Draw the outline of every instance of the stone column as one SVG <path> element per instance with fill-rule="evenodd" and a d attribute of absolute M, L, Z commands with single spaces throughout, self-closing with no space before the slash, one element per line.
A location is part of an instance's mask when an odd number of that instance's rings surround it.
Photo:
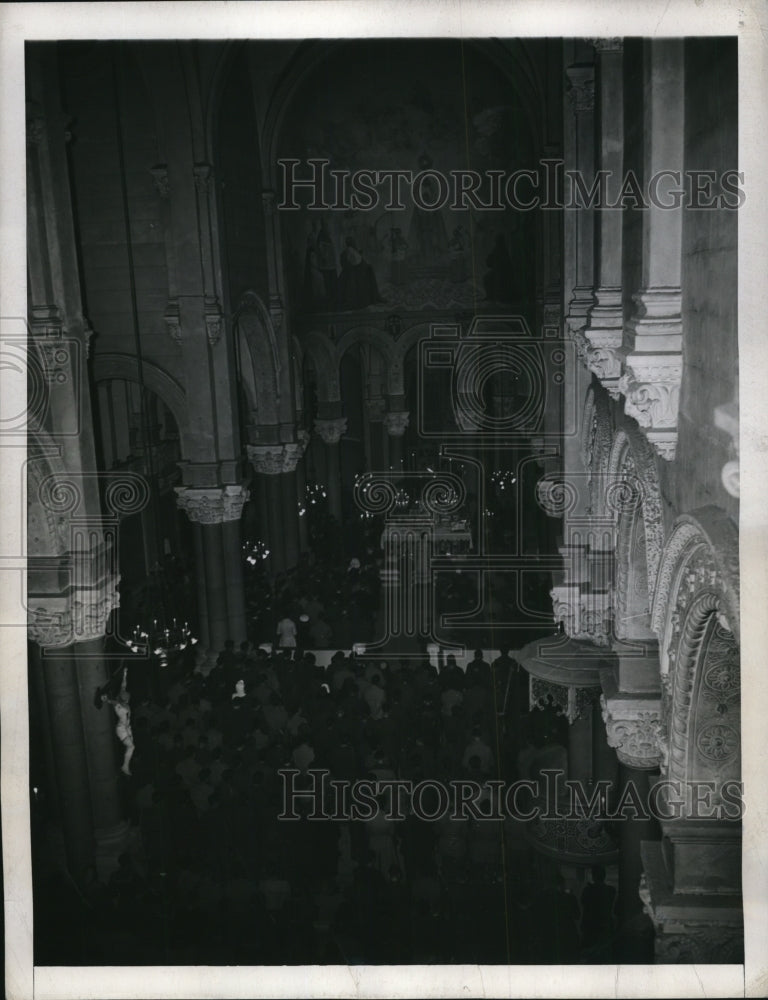
<path fill-rule="evenodd" d="M 309 439 L 308 432 L 299 431 L 296 441 L 266 445 L 247 445 L 248 458 L 255 470 L 260 481 L 259 498 L 263 508 L 262 521 L 266 541 L 271 553 L 271 567 L 274 572 L 292 568 L 298 561 L 300 549 L 300 529 L 298 511 L 298 497 L 297 466 L 306 449 Z"/>
<path fill-rule="evenodd" d="M 409 411 L 390 411 L 384 415 L 384 422 L 389 439 L 390 466 L 395 473 L 404 471 L 404 435 L 409 423 Z"/>
<path fill-rule="evenodd" d="M 643 906 L 639 893 L 643 872 L 643 864 L 641 854 L 641 842 L 653 839 L 653 820 L 640 816 L 636 817 L 627 812 L 620 821 L 619 884 L 618 890 L 617 915 L 622 939 L 620 961 L 639 963 L 652 960 L 652 925 L 643 912 Z M 630 767 L 620 763 L 620 797 L 624 795 L 629 783 L 633 785 L 636 792 L 635 798 L 645 805 L 648 801 L 649 783 L 649 771 Z"/>
<path fill-rule="evenodd" d="M 339 522 L 343 524 L 343 514 L 341 490 L 341 479 L 339 445 L 340 439 L 347 429 L 347 418 L 340 417 L 333 419 L 316 419 L 315 424 L 315 430 L 322 439 L 326 447 L 326 462 L 328 481 L 327 485 L 330 512 Z"/>
<path fill-rule="evenodd" d="M 674 192 L 682 190 L 679 179 L 670 173 L 682 171 L 684 163 L 684 42 L 678 39 L 657 39 L 644 42 L 644 148 L 643 169 L 646 186 L 656 177 L 662 179 L 643 214 L 642 288 L 633 295 L 634 310 L 626 325 L 623 350 L 625 368 L 618 387 L 625 396 L 625 413 L 635 418 L 660 455 L 667 460 L 674 459 L 677 436 L 677 421 L 682 365 L 682 324 L 681 307 L 682 227 L 683 209 Z"/>
<path fill-rule="evenodd" d="M 96 846 L 91 803 L 88 763 L 80 704 L 80 693 L 72 644 L 49 650 L 43 646 L 41 663 L 44 674 L 48 713 L 51 720 L 60 808 L 67 861 L 70 873 L 76 881 L 80 882 L 88 868 L 95 863 Z"/>
<path fill-rule="evenodd" d="M 92 812 L 96 845 L 96 864 L 101 877 L 107 877 L 117 866 L 117 860 L 127 841 L 129 826 L 125 818 L 119 784 L 119 768 L 122 762 L 119 758 L 115 729 L 116 722 L 111 707 L 105 704 L 99 711 L 94 704 L 94 695 L 97 689 L 105 686 L 109 678 L 104 656 L 104 633 L 73 645 L 79 689 L 90 788 Z"/>
<path fill-rule="evenodd" d="M 590 208 L 570 208 L 564 214 L 566 255 L 571 257 L 570 268 L 566 270 L 566 325 L 571 333 L 584 328 L 588 313 L 594 302 L 594 210 Z M 589 189 L 594 177 L 594 88 L 595 72 L 593 64 L 579 64 L 567 67 L 568 95 L 571 101 L 573 116 L 570 122 L 566 114 L 564 152 L 567 169 L 576 170 Z"/>
<path fill-rule="evenodd" d="M 199 528 L 201 545 L 196 546 L 196 555 L 202 550 L 203 563 L 196 566 L 196 573 L 205 575 L 205 604 L 200 615 L 205 617 L 209 652 L 215 653 L 222 648 L 225 639 L 233 639 L 236 643 L 246 639 L 246 621 L 242 571 L 242 544 L 239 522 L 249 492 L 241 485 L 227 485 L 208 488 L 176 487 L 177 504 Z"/>
<path fill-rule="evenodd" d="M 608 390 L 614 390 L 620 373 L 620 362 L 616 353 L 621 348 L 623 327 L 622 276 L 622 238 L 623 212 L 619 209 L 598 211 L 596 217 L 596 275 L 595 304 L 590 310 L 584 335 L 588 344 L 587 363 Z M 612 204 L 617 201 L 621 188 L 623 173 L 623 44 L 620 38 L 593 39 L 597 57 L 598 110 L 599 128 L 597 147 L 599 170 L 606 173 L 604 185 L 607 204 Z"/>

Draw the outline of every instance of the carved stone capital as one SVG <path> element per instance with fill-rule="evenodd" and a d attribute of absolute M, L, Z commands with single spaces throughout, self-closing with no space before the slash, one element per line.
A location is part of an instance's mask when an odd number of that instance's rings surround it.
<path fill-rule="evenodd" d="M 319 419 L 315 420 L 315 431 L 321 438 L 326 445 L 335 445 L 346 432 L 347 428 L 347 419 L 342 417 L 333 419 Z"/>
<path fill-rule="evenodd" d="M 101 638 L 106 634 L 108 620 L 112 611 L 119 606 L 118 577 L 111 577 L 104 585 L 90 590 L 78 589 L 67 595 L 54 595 L 41 598 L 31 598 L 28 610 L 28 638 L 42 647 L 62 647 L 78 642 Z"/>
<path fill-rule="evenodd" d="M 609 593 L 583 593 L 578 585 L 555 586 L 550 592 L 555 621 L 562 624 L 564 632 L 571 638 L 583 641 L 588 641 L 598 646 L 606 647 L 610 644 L 611 632 L 611 599 Z"/>
<path fill-rule="evenodd" d="M 249 491 L 241 485 L 228 485 L 221 487 L 206 488 L 184 487 L 176 487 L 177 505 L 180 509 L 185 511 L 191 522 L 203 524 L 215 524 L 239 520 L 245 503 L 249 496 Z"/>
<path fill-rule="evenodd" d="M 677 425 L 682 365 L 680 355 L 667 356 L 658 355 L 641 358 L 635 355 L 628 359 L 626 370 L 619 380 L 618 389 L 625 397 L 625 413 L 635 419 L 657 451 L 667 460 L 674 458 L 677 435 Z"/>
<path fill-rule="evenodd" d="M 620 693 L 614 697 L 600 696 L 602 715 L 606 728 L 608 745 L 616 750 L 619 761 L 629 767 L 651 771 L 661 765 L 663 757 L 660 739 L 662 723 L 660 698 L 622 697 Z"/>
<path fill-rule="evenodd" d="M 303 430 L 298 432 L 296 442 L 266 445 L 247 445 L 247 452 L 249 460 L 258 473 L 266 475 L 276 475 L 295 471 L 298 463 L 305 451 L 309 440 L 309 433 Z"/>
<path fill-rule="evenodd" d="M 385 414 L 384 419 L 384 424 L 389 436 L 396 437 L 402 437 L 409 424 L 410 411 L 392 411 Z"/>
<path fill-rule="evenodd" d="M 594 47 L 597 52 L 620 52 L 623 48 L 623 38 L 617 37 L 611 37 L 609 38 L 589 38 L 588 42 Z"/>

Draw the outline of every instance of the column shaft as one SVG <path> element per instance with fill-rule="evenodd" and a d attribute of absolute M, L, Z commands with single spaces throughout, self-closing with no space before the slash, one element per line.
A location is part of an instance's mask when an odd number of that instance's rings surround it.
<path fill-rule="evenodd" d="M 243 576 L 243 558 L 240 520 L 231 520 L 221 524 L 223 565 L 226 590 L 227 614 L 230 638 L 239 643 L 247 638 L 247 624 Z"/>
<path fill-rule="evenodd" d="M 86 753 L 89 771 L 94 825 L 97 838 L 112 832 L 123 823 L 124 817 L 119 787 L 114 714 L 110 706 L 106 705 L 99 711 L 94 707 L 94 695 L 97 688 L 102 688 L 109 678 L 103 657 L 104 637 L 74 644 Z"/>
<path fill-rule="evenodd" d="M 78 881 L 95 860 L 95 844 L 90 795 L 88 767 L 80 706 L 80 699 L 72 647 L 57 648 L 51 657 L 42 656 L 48 711 L 51 722 L 63 830 L 67 860 L 70 873 Z"/>
<path fill-rule="evenodd" d="M 227 599 L 223 552 L 222 527 L 220 523 L 201 525 L 205 566 L 207 597 L 207 612 L 211 651 L 221 650 L 226 639 L 231 638 L 228 632 L 229 626 L 227 608 Z"/>
<path fill-rule="evenodd" d="M 295 471 L 282 473 L 279 477 L 282 495 L 282 510 L 284 529 L 286 568 L 291 569 L 297 564 L 300 550 L 299 532 L 296 495 L 297 491 L 296 483 L 297 479 Z"/>
<path fill-rule="evenodd" d="M 340 456 L 339 441 L 331 444 L 326 444 L 326 453 L 328 482 L 327 486 L 328 490 L 329 511 L 339 522 L 343 522 L 341 487 Z"/>
<path fill-rule="evenodd" d="M 204 548 L 203 543 L 203 526 L 199 523 L 192 523 L 193 532 L 195 557 L 198 615 L 198 636 L 202 650 L 210 649 L 210 632 L 208 620 L 206 572 Z"/>

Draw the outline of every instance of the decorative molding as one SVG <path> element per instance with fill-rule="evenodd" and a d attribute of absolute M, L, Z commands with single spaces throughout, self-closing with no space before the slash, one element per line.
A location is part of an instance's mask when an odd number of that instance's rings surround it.
<path fill-rule="evenodd" d="M 639 511 L 643 521 L 649 603 L 653 605 L 657 578 L 664 548 L 665 535 L 660 488 L 656 461 L 648 442 L 636 429 L 620 428 L 615 435 L 608 460 L 606 480 L 604 484 L 604 508 L 606 513 L 614 518 L 617 528 L 617 569 L 620 573 L 631 557 L 632 533 L 632 522 L 634 514 Z M 619 587 L 617 591 L 617 608 L 623 608 L 625 603 Z"/>
<path fill-rule="evenodd" d="M 624 412 L 635 419 L 659 454 L 668 462 L 675 458 L 680 385 L 682 367 L 681 363 L 661 364 L 655 360 L 641 372 L 637 372 L 638 357 L 633 355 L 633 365 L 628 364 L 618 383 L 619 391 L 626 396 Z"/>
<path fill-rule="evenodd" d="M 594 47 L 597 52 L 621 52 L 623 49 L 623 38 L 617 37 L 610 37 L 608 38 L 590 38 L 586 40 Z"/>
<path fill-rule="evenodd" d="M 249 492 L 244 486 L 238 484 L 211 488 L 175 487 L 178 508 L 184 510 L 192 523 L 215 524 L 239 520 L 244 506 L 249 496 Z"/>
<path fill-rule="evenodd" d="M 346 432 L 347 428 L 347 419 L 342 417 L 333 419 L 315 419 L 315 431 L 321 438 L 326 445 L 335 445 Z"/>
<path fill-rule="evenodd" d="M 206 299 L 204 306 L 204 313 L 207 338 L 211 347 L 214 347 L 220 341 L 224 327 L 224 319 L 217 299 Z"/>
<path fill-rule="evenodd" d="M 595 96 L 594 66 L 571 66 L 566 70 L 567 82 L 567 93 L 575 113 L 589 112 L 594 110 Z"/>
<path fill-rule="evenodd" d="M 409 411 L 390 411 L 384 415 L 384 422 L 388 435 L 395 437 L 402 437 L 406 429 L 409 425 Z"/>
<path fill-rule="evenodd" d="M 612 618 L 611 596 L 608 592 L 600 592 L 582 591 L 579 585 L 554 586 L 550 593 L 550 597 L 553 603 L 553 612 L 555 621 L 562 624 L 564 632 L 573 640 L 588 641 L 597 646 L 607 647 L 610 643 Z"/>
<path fill-rule="evenodd" d="M 149 169 L 152 176 L 154 188 L 160 198 L 167 199 L 170 194 L 170 187 L 168 169 L 167 164 L 159 164 Z"/>
<path fill-rule="evenodd" d="M 180 308 L 177 300 L 170 300 L 167 305 L 163 315 L 163 318 L 166 325 L 167 332 L 171 339 L 179 346 L 181 346 L 183 339 L 180 316 Z"/>

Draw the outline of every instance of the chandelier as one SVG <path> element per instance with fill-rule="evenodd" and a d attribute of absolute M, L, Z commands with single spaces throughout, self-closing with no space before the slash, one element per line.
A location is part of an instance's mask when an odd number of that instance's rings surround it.
<path fill-rule="evenodd" d="M 511 470 L 495 470 L 491 476 L 491 483 L 497 490 L 502 491 L 509 489 L 517 483 L 517 477 Z"/>
<path fill-rule="evenodd" d="M 175 617 L 170 628 L 159 625 L 158 619 L 154 619 L 151 630 L 146 631 L 139 625 L 134 626 L 131 639 L 127 640 L 126 644 L 132 653 L 146 657 L 151 655 L 159 658 L 161 667 L 167 666 L 169 657 L 173 654 L 181 652 L 190 645 L 195 645 L 198 640 L 192 634 L 189 624 L 185 621 L 183 627 L 179 626 Z"/>
<path fill-rule="evenodd" d="M 325 486 L 319 483 L 311 483 L 306 486 L 304 498 L 297 502 L 298 513 L 299 517 L 305 516 L 310 507 L 317 505 L 327 498 L 327 492 Z"/>
<path fill-rule="evenodd" d="M 249 565 L 254 566 L 258 565 L 260 561 L 266 560 L 270 554 L 270 550 L 266 544 L 260 540 L 253 542 L 246 542 L 243 546 L 243 550 L 245 554 L 245 560 Z"/>

